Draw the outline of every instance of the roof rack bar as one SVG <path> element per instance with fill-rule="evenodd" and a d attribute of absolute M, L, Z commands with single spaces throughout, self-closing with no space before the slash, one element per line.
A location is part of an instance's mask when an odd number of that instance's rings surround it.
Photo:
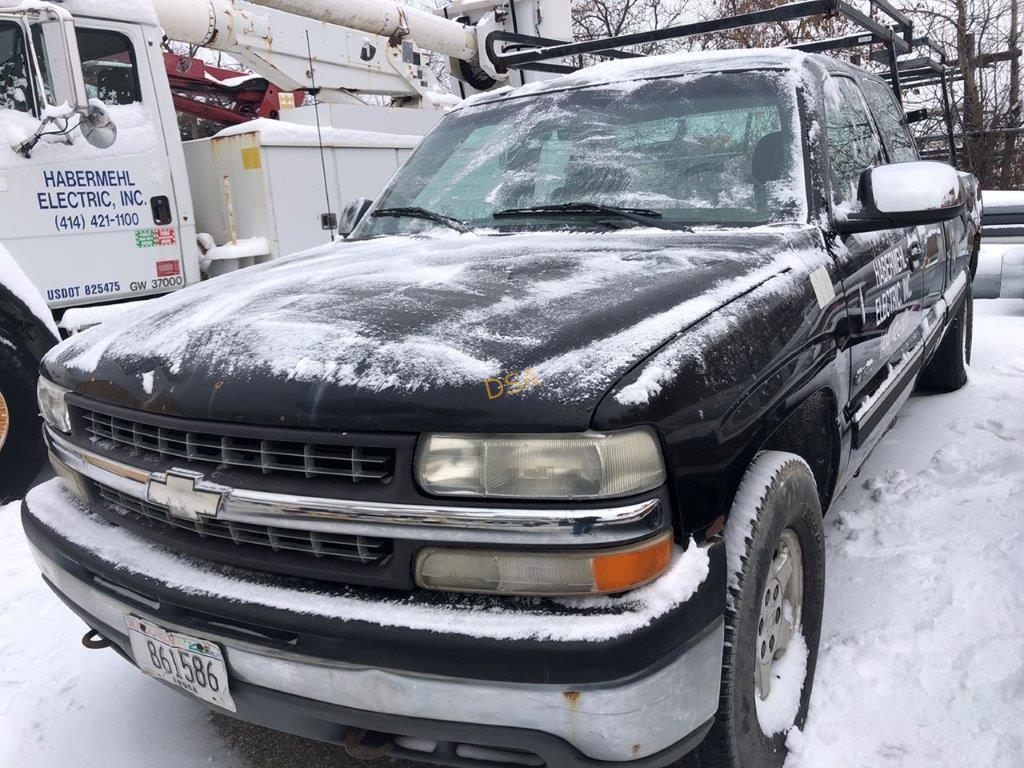
<path fill-rule="evenodd" d="M 505 46 L 502 52 L 504 54 L 508 51 L 523 51 L 534 52 L 541 49 L 572 44 L 567 41 L 533 36 L 514 32 L 498 31 L 490 34 L 488 38 L 514 44 Z M 600 55 L 615 59 L 636 58 L 644 57 L 641 53 L 613 50 L 608 50 Z"/>
<path fill-rule="evenodd" d="M 941 89 L 944 111 L 944 119 L 947 135 L 948 143 L 949 163 L 955 167 L 957 164 L 957 155 L 955 133 L 952 112 L 951 102 L 949 94 L 949 85 L 946 71 L 942 71 L 941 76 Z"/>
<path fill-rule="evenodd" d="M 505 71 L 542 61 L 591 54 L 620 58 L 629 53 L 617 49 L 648 43 L 695 36 L 769 23 L 775 23 L 820 15 L 843 15 L 873 36 L 873 42 L 890 43 L 899 54 L 911 51 L 911 29 L 909 19 L 898 12 L 884 0 L 876 0 L 875 5 L 896 20 L 897 30 L 893 29 L 871 18 L 844 0 L 799 0 L 767 9 L 653 30 L 585 41 L 565 42 L 519 36 L 513 41 L 507 33 L 494 32 L 487 36 L 485 44 L 490 59 L 498 71 Z M 512 53 L 497 50 L 497 43 L 502 40 L 508 42 L 533 43 L 536 47 L 531 50 L 520 50 Z"/>
<path fill-rule="evenodd" d="M 758 24 L 790 20 L 807 16 L 835 13 L 839 5 L 846 5 L 840 0 L 800 0 L 769 9 L 631 34 L 546 46 L 535 50 L 511 54 L 505 54 L 495 51 L 491 41 L 498 37 L 498 32 L 487 36 L 486 47 L 496 67 L 512 68 L 542 60 L 589 54 L 605 54 L 618 48 L 735 29 Z"/>
<path fill-rule="evenodd" d="M 900 69 L 901 80 L 906 84 L 912 81 L 924 79 L 933 80 L 939 78 L 944 70 L 940 69 L 935 69 L 928 67 L 922 67 L 911 69 Z"/>
<path fill-rule="evenodd" d="M 909 17 L 898 10 L 886 0 L 870 0 L 871 6 L 880 10 L 890 17 L 900 28 L 903 33 L 904 41 L 909 45 L 913 45 L 912 29 L 913 31 L 913 24 Z"/>
<path fill-rule="evenodd" d="M 895 41 L 896 40 L 892 39 L 886 42 L 886 47 L 889 57 L 889 62 L 891 82 L 891 86 L 895 96 L 901 107 L 903 107 L 903 99 L 901 85 L 899 63 L 898 65 Z"/>
<path fill-rule="evenodd" d="M 878 22 L 843 0 L 835 0 L 836 12 L 859 24 L 862 28 L 874 32 L 883 42 L 891 42 L 899 54 L 911 51 L 912 27 L 905 27 L 902 36 L 892 29 Z M 887 8 L 892 8 L 886 3 Z"/>
<path fill-rule="evenodd" d="M 842 37 L 830 38 L 824 40 L 793 44 L 786 46 L 791 49 L 811 53 L 817 53 L 854 47 L 880 42 L 872 32 L 861 32 Z"/>

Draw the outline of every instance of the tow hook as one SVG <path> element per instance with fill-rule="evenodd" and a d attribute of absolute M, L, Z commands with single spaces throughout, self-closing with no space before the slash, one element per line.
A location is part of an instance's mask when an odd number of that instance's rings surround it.
<path fill-rule="evenodd" d="M 90 630 L 80 639 L 83 646 L 89 649 L 102 649 L 110 647 L 114 644 L 111 641 L 104 637 L 94 630 Z"/>
<path fill-rule="evenodd" d="M 364 744 L 363 740 L 367 735 L 367 730 L 349 727 L 346 732 L 344 747 L 350 756 L 359 760 L 373 760 L 390 754 L 395 744 L 390 739 L 380 744 Z"/>

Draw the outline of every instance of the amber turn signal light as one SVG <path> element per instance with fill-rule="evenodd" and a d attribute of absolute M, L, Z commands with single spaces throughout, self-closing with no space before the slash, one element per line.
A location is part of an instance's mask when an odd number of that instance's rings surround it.
<path fill-rule="evenodd" d="M 673 545 L 670 531 L 628 547 L 597 550 L 580 550 L 530 551 L 463 549 L 432 547 L 422 550 L 417 559 L 415 575 L 418 586 L 432 590 L 534 596 L 571 596 L 620 593 L 648 583 L 662 574 L 669 565 Z"/>

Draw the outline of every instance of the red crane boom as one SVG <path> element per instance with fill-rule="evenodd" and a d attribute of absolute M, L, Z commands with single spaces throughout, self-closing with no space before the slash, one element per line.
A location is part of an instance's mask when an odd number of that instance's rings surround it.
<path fill-rule="evenodd" d="M 278 119 L 281 108 L 300 107 L 306 94 L 302 91 L 284 92 L 261 76 L 213 66 L 200 59 L 164 52 L 165 69 L 169 82 L 176 111 L 228 126 L 263 117 Z"/>

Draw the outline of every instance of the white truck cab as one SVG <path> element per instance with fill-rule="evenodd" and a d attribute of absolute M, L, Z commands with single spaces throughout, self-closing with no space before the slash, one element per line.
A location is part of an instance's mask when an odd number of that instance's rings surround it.
<path fill-rule="evenodd" d="M 118 4 L 119 20 L 96 16 L 102 4 L 85 0 L 70 0 L 61 7 L 72 13 L 74 37 L 67 50 L 77 49 L 87 99 L 102 101 L 116 130 L 116 141 L 108 148 L 93 147 L 74 126 L 78 117 L 53 117 L 36 146 L 19 151 L 16 146 L 35 133 L 42 120 L 70 106 L 52 75 L 53 47 L 62 43 L 59 33 L 44 32 L 56 22 L 0 11 L 0 232 L 1 241 L 53 309 L 143 297 L 168 292 L 200 279 L 194 219 L 183 150 L 161 52 L 162 33 L 151 7 L 141 4 Z"/>

